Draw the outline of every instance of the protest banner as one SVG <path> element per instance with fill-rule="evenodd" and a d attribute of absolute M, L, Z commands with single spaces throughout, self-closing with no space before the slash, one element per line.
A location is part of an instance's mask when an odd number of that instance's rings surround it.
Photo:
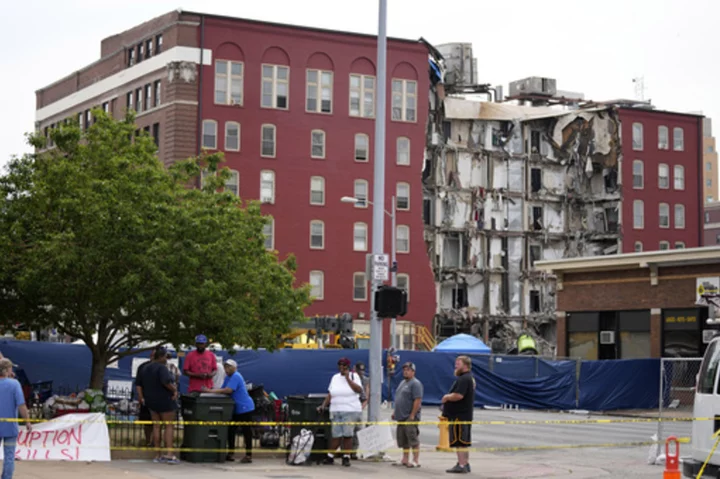
<path fill-rule="evenodd" d="M 33 424 L 32 432 L 28 430 L 20 423 L 15 458 L 24 461 L 110 461 L 110 445 L 109 436 L 104 414 L 100 413 L 90 414 L 70 414 L 62 416 L 48 422 Z M 3 459 L 3 451 L 0 447 L 0 459 Z"/>

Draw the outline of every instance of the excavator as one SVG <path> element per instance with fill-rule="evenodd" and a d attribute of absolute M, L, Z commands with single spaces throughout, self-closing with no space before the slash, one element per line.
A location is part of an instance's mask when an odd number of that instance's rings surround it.
<path fill-rule="evenodd" d="M 369 336 L 354 333 L 352 316 L 348 313 L 333 316 L 317 316 L 308 322 L 292 324 L 290 333 L 280 336 L 279 349 L 362 349 L 369 346 Z"/>

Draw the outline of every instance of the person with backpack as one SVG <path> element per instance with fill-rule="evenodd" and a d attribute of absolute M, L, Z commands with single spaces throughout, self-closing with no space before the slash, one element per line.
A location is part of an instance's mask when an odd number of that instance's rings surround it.
<path fill-rule="evenodd" d="M 363 387 L 361 378 L 351 370 L 351 361 L 347 358 L 341 358 L 338 362 L 339 372 L 332 377 L 328 390 L 328 394 L 317 412 L 321 412 L 329 406 L 330 415 L 332 426 L 332 438 L 329 451 L 337 451 L 341 446 L 342 460 L 342 466 L 350 467 L 350 461 L 353 445 L 353 438 L 355 431 L 355 425 L 361 422 L 362 416 L 362 405 L 360 397 L 363 392 Z M 329 453 L 324 462 L 327 466 L 334 464 L 334 453 Z"/>

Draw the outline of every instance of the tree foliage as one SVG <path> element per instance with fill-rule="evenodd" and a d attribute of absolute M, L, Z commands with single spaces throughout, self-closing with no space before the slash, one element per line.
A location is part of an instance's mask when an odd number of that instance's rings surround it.
<path fill-rule="evenodd" d="M 287 331 L 292 321 L 302 320 L 304 307 L 310 303 L 308 287 L 294 288 L 295 259 L 291 256 L 283 261 L 265 249 L 263 230 L 266 221 L 257 202 L 245 202 L 221 189 L 230 172 L 220 168 L 221 154 L 186 160 L 167 169 L 157 160 L 155 142 L 145 134 L 136 136 L 133 117 L 117 122 L 100 111 L 95 111 L 96 123 L 83 132 L 75 125 L 63 126 L 50 132 L 55 148 L 44 150 L 45 139 L 34 135 L 29 139 L 38 152 L 13 159 L 0 179 L 0 325 L 24 324 L 34 329 L 53 327 L 86 343 L 93 353 L 92 387 L 101 386 L 105 366 L 145 341 L 189 344 L 195 334 L 203 333 L 227 346 L 275 348 L 278 335 Z M 211 173 L 202 189 L 187 187 L 196 182 L 203 168 Z"/>

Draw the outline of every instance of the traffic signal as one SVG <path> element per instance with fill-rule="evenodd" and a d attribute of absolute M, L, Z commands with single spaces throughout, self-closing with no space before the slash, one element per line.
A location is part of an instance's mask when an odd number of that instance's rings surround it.
<path fill-rule="evenodd" d="M 384 285 L 379 287 L 375 293 L 375 310 L 378 317 L 384 318 L 403 317 L 407 312 L 407 294 L 405 290 L 397 287 Z"/>

